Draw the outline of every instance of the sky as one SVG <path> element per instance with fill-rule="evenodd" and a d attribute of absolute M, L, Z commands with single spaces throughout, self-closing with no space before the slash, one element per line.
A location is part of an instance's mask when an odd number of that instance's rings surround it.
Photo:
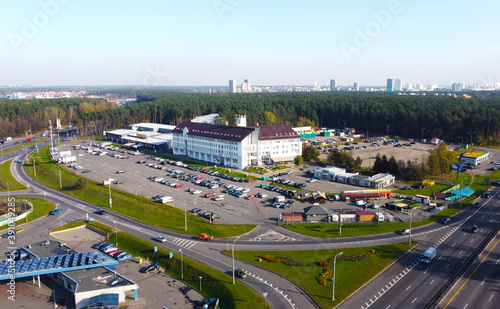
<path fill-rule="evenodd" d="M 433 0 L 326 0 L 308 1 L 286 0 L 184 0 L 103 1 L 87 0 L 0 0 L 0 85 L 32 85 L 36 86 L 67 85 L 83 86 L 98 85 L 190 86 L 227 85 L 229 79 L 236 79 L 238 83 L 250 78 L 252 85 L 312 85 L 316 81 L 321 85 L 329 84 L 329 79 L 336 79 L 339 85 L 385 85 L 387 78 L 401 78 L 403 83 L 449 85 L 456 82 L 475 84 L 492 84 L 500 81 L 500 1 L 492 0 Z"/>

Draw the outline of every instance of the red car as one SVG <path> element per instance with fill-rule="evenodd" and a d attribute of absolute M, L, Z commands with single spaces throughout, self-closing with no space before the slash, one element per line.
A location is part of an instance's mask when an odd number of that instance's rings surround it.
<path fill-rule="evenodd" d="M 107 255 L 112 256 L 122 251 L 117 249 L 115 250 L 114 250 L 110 252 L 107 253 L 109 254 Z"/>
<path fill-rule="evenodd" d="M 206 169 L 201 171 L 203 172 L 201 173 L 207 173 L 209 171 Z"/>
<path fill-rule="evenodd" d="M 194 179 L 199 180 L 203 179 L 203 177 L 202 176 L 198 176 Z"/>
<path fill-rule="evenodd" d="M 204 195 L 206 196 L 204 197 L 209 198 L 213 197 L 216 195 L 213 193 L 208 193 Z"/>
<path fill-rule="evenodd" d="M 246 198 L 249 200 L 256 198 L 255 197 L 255 195 L 251 195 Z"/>
<path fill-rule="evenodd" d="M 184 185 L 182 184 L 176 184 L 175 187 L 176 188 L 182 187 Z"/>

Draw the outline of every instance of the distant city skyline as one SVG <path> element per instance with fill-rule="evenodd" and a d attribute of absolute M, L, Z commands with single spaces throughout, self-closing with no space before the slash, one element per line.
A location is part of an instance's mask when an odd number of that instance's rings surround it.
<path fill-rule="evenodd" d="M 253 85 L 315 85 L 329 85 L 332 78 L 338 85 L 385 86 L 387 78 L 400 79 L 406 83 L 428 85 L 476 84 L 493 86 L 500 80 L 499 41 L 492 33 L 498 26 L 497 15 L 500 5 L 498 1 L 484 0 L 471 3 L 463 1 L 405 1 L 401 0 L 317 1 L 312 4 L 299 1 L 243 1 L 218 0 L 168 1 L 152 0 L 147 2 L 115 1 L 26 0 L 3 2 L 4 13 L 0 29 L 2 36 L 0 85 L 31 85 L 35 86 L 68 85 L 82 86 L 95 85 L 186 86 L 227 85 L 229 78 L 241 82 L 250 78 Z"/>

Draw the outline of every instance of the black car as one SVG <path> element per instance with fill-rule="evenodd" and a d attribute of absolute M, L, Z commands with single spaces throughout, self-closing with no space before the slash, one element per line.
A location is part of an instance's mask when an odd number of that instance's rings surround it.
<path fill-rule="evenodd" d="M 101 215 L 105 214 L 107 212 L 104 210 L 98 210 L 94 212 L 94 214 Z"/>
<path fill-rule="evenodd" d="M 470 228 L 470 232 L 473 233 L 477 232 L 478 228 L 476 224 L 475 224 Z"/>

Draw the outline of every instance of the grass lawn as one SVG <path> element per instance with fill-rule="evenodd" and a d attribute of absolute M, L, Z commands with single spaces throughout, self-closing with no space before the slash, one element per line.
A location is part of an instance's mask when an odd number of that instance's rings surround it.
<path fill-rule="evenodd" d="M 248 178 L 246 173 L 238 172 L 234 172 L 234 170 L 233 169 L 221 168 L 209 168 L 209 170 L 217 171 L 217 172 L 226 174 L 231 176 L 240 178 L 245 179 L 245 178 L 255 180 L 259 180 L 260 178 L 250 175 L 249 174 Z M 229 172 L 230 171 L 232 172 Z"/>
<path fill-rule="evenodd" d="M 51 211 L 55 209 L 55 204 L 50 201 L 41 198 L 27 197 L 15 197 L 15 201 L 18 203 L 22 203 L 24 199 L 32 203 L 34 208 L 34 211 L 27 215 L 27 221 L 30 222 L 39 218 L 46 216 Z M 20 225 L 26 223 L 26 219 L 22 219 L 15 224 Z M 0 201 L 7 202 L 7 198 L 2 198 Z"/>
<path fill-rule="evenodd" d="M 197 163 L 192 161 L 186 160 L 180 160 L 180 159 L 173 156 L 163 155 L 157 155 L 150 152 L 147 153 L 149 153 L 155 157 L 156 157 L 168 160 L 177 161 L 181 161 L 185 164 L 187 164 L 196 167 L 207 167 L 207 165 L 205 164 Z"/>
<path fill-rule="evenodd" d="M 184 212 L 177 208 L 172 207 L 166 204 L 159 204 L 145 198 L 136 196 L 132 194 L 118 190 L 112 189 L 113 211 L 117 212 L 145 223 L 178 232 L 193 235 L 198 235 L 204 232 L 209 233 L 217 237 L 229 237 L 245 233 L 255 228 L 255 225 L 228 225 L 210 224 L 209 221 L 189 213 L 187 214 L 188 230 L 184 232 Z M 61 174 L 63 187 L 62 191 L 67 194 L 86 201 L 109 209 L 109 201 L 108 188 L 104 187 L 100 184 L 76 175 L 72 172 L 61 165 Z M 59 172 L 56 164 L 49 159 L 47 146 L 40 151 L 41 164 L 37 164 L 37 178 L 33 174 L 33 169 L 31 165 L 26 165 L 25 169 L 27 173 L 39 182 L 52 188 L 59 190 Z"/>
<path fill-rule="evenodd" d="M 339 303 L 376 275 L 410 249 L 407 243 L 369 247 L 336 249 L 306 251 L 274 251 L 270 252 L 262 251 L 235 251 L 235 256 L 246 261 L 273 271 L 291 280 L 308 292 L 323 308 L 331 308 Z M 325 267 L 319 265 L 319 261 L 326 261 L 330 262 L 327 268 L 333 271 L 333 261 L 329 261 L 335 257 L 334 256 L 342 251 L 343 255 L 337 257 L 336 268 L 336 278 L 335 301 L 331 302 L 332 294 L 332 287 L 331 274 L 326 281 L 326 285 L 321 285 L 316 278 L 325 271 Z M 273 263 L 263 259 L 260 263 L 256 257 L 260 255 L 268 255 L 272 257 L 287 257 L 299 262 L 311 263 L 314 265 L 308 266 L 290 266 L 283 263 Z M 346 259 L 353 259 L 356 255 L 361 256 L 365 255 L 365 259 L 358 261 L 351 261 Z"/>
<path fill-rule="evenodd" d="M 169 257 L 170 250 L 158 246 L 158 251 L 154 254 L 153 249 L 157 244 L 153 243 L 123 232 L 118 232 L 118 235 L 113 234 L 108 237 L 108 242 L 115 242 L 117 236 L 120 250 L 127 251 L 135 257 L 149 258 L 150 261 L 156 261 L 168 274 L 198 290 L 199 290 L 199 276 L 202 276 L 202 289 L 201 293 L 206 298 L 220 298 L 220 308 L 225 308 L 258 309 L 265 308 L 265 300 L 255 291 L 236 280 L 236 285 L 232 285 L 232 277 L 186 257 L 183 257 L 183 279 L 181 279 L 181 258 L 178 252 L 174 252 L 172 260 Z"/>
<path fill-rule="evenodd" d="M 59 227 L 54 228 L 54 229 L 50 231 L 53 232 L 61 231 L 78 227 L 86 225 L 88 223 L 85 221 L 74 221 L 65 224 Z"/>
<path fill-rule="evenodd" d="M 10 167 L 13 162 L 13 160 L 9 160 L 0 165 L 0 192 L 3 191 L 7 191 L 8 189 L 11 191 L 22 190 L 27 189 L 27 188 L 17 181 L 13 176 L 10 171 Z M 18 164 L 20 163 L 15 163 Z M 8 187 L 7 185 L 8 182 Z"/>

